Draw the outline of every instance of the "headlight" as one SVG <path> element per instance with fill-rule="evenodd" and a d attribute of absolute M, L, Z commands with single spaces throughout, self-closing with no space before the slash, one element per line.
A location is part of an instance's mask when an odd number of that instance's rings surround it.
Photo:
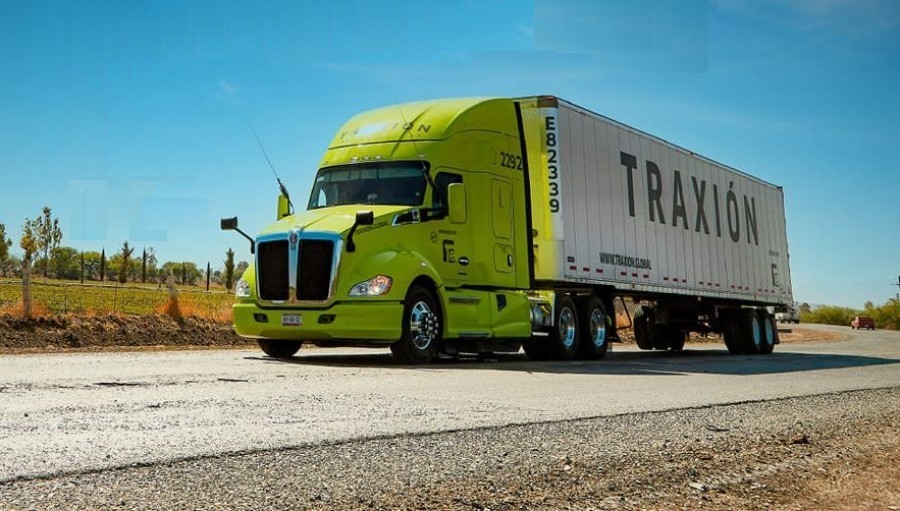
<path fill-rule="evenodd" d="M 235 286 L 235 296 L 238 298 L 247 298 L 251 296 L 251 290 L 250 285 L 242 277 L 237 282 Z"/>
<path fill-rule="evenodd" d="M 350 296 L 377 296 L 386 294 L 390 291 L 392 284 L 392 278 L 384 275 L 379 275 L 366 281 L 357 284 L 352 287 L 349 293 Z"/>

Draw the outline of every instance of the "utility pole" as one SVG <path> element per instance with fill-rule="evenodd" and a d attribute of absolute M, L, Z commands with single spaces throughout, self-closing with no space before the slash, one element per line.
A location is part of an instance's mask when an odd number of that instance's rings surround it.
<path fill-rule="evenodd" d="M 896 295 L 896 299 L 898 304 L 900 304 L 900 293 L 899 291 Z M 899 287 L 897 288 L 900 288 L 900 275 L 898 275 L 898 282 L 891 285 L 895 285 Z"/>

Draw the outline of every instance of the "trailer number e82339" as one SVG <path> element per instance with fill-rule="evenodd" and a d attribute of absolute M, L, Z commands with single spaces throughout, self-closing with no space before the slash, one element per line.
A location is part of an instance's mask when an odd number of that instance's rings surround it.
<path fill-rule="evenodd" d="M 552 116 L 545 116 L 545 131 L 546 133 L 544 142 L 546 147 L 547 157 L 548 181 L 549 206 L 552 213 L 558 213 L 560 209 L 559 190 L 559 180 L 557 138 L 557 131 L 556 118 Z"/>

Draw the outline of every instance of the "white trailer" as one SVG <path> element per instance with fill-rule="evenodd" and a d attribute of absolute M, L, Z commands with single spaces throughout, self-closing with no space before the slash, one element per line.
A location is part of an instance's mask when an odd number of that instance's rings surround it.
<path fill-rule="evenodd" d="M 680 347 L 685 330 L 710 330 L 724 332 L 729 349 L 740 352 L 754 351 L 754 346 L 743 346 L 739 338 L 752 342 L 763 352 L 778 341 L 773 319 L 763 306 L 792 304 L 792 296 L 782 188 L 633 128 L 554 97 L 521 98 L 523 124 L 529 153 L 531 216 L 534 251 L 534 281 L 547 288 L 559 289 L 560 283 L 611 290 L 616 295 L 649 302 L 635 313 L 637 343 L 646 348 Z"/>

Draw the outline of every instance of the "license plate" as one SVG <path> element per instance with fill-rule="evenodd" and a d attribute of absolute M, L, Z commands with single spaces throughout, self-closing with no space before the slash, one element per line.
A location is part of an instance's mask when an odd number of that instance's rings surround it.
<path fill-rule="evenodd" d="M 282 314 L 282 326 L 302 326 L 302 318 L 301 314 Z"/>

